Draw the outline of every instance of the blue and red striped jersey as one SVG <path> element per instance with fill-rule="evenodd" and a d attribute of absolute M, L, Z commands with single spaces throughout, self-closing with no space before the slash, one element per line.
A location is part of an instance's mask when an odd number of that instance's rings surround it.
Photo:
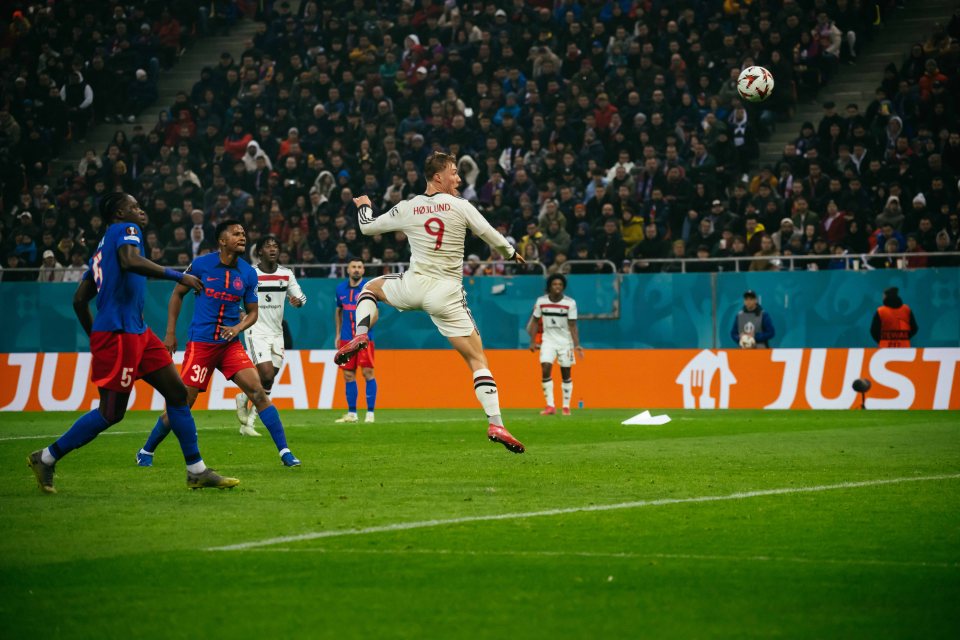
<path fill-rule="evenodd" d="M 120 331 L 133 334 L 143 334 L 146 330 L 143 315 L 146 277 L 121 268 L 118 253 L 120 246 L 126 244 L 137 246 L 141 257 L 144 253 L 141 228 L 133 222 L 117 222 L 109 226 L 89 262 L 90 269 L 84 273 L 84 278 L 92 279 L 97 288 L 97 313 L 93 323 L 93 331 Z"/>
<path fill-rule="evenodd" d="M 240 311 L 248 302 L 258 303 L 258 279 L 255 269 L 243 259 L 239 259 L 236 266 L 228 267 L 220 262 L 219 253 L 210 253 L 194 260 L 186 272 L 199 277 L 204 287 L 203 293 L 197 295 L 188 339 L 195 342 L 214 343 L 229 342 L 220 337 L 220 328 L 235 325 L 240 321 Z"/>
<path fill-rule="evenodd" d="M 355 313 L 357 299 L 368 279 L 362 279 L 356 287 L 351 287 L 349 279 L 338 285 L 336 291 L 336 305 L 343 310 L 341 326 L 339 329 L 339 336 L 341 340 L 348 341 L 354 337 L 356 320 Z M 367 333 L 370 340 L 374 340 L 373 332 L 372 330 Z"/>

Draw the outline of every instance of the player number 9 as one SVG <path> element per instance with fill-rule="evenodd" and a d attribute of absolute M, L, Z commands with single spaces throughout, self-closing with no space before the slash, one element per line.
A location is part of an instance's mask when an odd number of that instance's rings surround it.
<path fill-rule="evenodd" d="M 424 226 L 426 233 L 436 238 L 436 242 L 433 250 L 438 250 L 441 248 L 445 227 L 443 222 L 440 218 L 433 217 L 425 221 Z"/>

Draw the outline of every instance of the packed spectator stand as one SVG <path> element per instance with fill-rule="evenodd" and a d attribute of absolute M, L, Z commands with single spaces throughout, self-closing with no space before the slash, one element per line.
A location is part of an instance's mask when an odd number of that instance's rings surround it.
<path fill-rule="evenodd" d="M 871 105 L 825 105 L 821 122 L 804 123 L 776 166 L 757 166 L 758 140 L 788 119 L 797 100 L 814 100 L 840 64 L 856 64 L 857 50 L 896 7 L 844 0 L 657 3 L 623 1 L 383 1 L 242 3 L 222 1 L 201 4 L 177 2 L 25 3 L 3 19 L 0 143 L 3 279 L 52 281 L 78 279 L 105 226 L 96 206 L 104 193 L 119 189 L 133 194 L 147 213 L 146 255 L 161 264 L 181 267 L 214 248 L 213 227 L 228 217 L 242 220 L 253 245 L 268 232 L 282 240 L 281 263 L 298 265 L 299 276 L 337 276 L 352 257 L 387 270 L 410 259 L 404 235 L 367 238 L 358 233 L 352 196 L 367 193 L 381 211 L 424 189 L 423 160 L 435 149 L 461 157 L 462 192 L 534 265 L 523 272 L 630 272 L 920 267 L 957 265 L 960 132 L 954 117 L 960 81 L 960 15 L 912 49 L 901 67 L 887 69 Z M 226 52 L 170 105 L 154 104 L 158 71 L 174 65 L 185 40 L 223 28 L 237 19 L 261 19 L 253 44 L 236 59 Z M 159 113 L 154 127 L 127 136 L 120 130 L 107 149 L 91 149 L 76 167 L 56 168 L 63 142 L 81 143 L 88 127 L 126 120 L 145 110 Z M 778 83 L 773 98 L 760 105 L 740 105 L 734 85 L 738 70 L 749 63 L 768 67 Z M 471 238 L 465 251 L 467 275 L 509 272 L 481 242 Z"/>

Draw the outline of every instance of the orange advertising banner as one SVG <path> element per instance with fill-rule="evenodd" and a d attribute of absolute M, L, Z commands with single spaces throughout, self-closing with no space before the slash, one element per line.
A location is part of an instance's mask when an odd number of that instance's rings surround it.
<path fill-rule="evenodd" d="M 930 348 L 918 349 L 641 350 L 591 350 L 573 367 L 573 404 L 593 408 L 654 408 L 847 409 L 859 407 L 859 397 L 851 385 L 856 378 L 868 378 L 873 384 L 865 402 L 870 409 L 960 409 L 960 387 L 957 366 L 960 361 L 960 349 Z M 378 408 L 477 408 L 471 374 L 458 354 L 449 350 L 377 350 L 375 371 L 378 382 Z M 85 410 L 97 405 L 98 392 L 90 382 L 90 355 L 86 353 L 0 353 L 0 411 Z M 272 398 L 279 409 L 345 408 L 343 379 L 332 362 L 333 350 L 287 351 L 284 368 L 274 385 Z M 504 408 L 532 408 L 544 405 L 538 354 L 516 350 L 492 350 L 488 356 Z M 197 404 L 197 409 L 233 409 L 237 388 L 217 373 Z M 162 410 L 163 398 L 143 382 L 135 383 L 130 409 Z M 182 363 L 182 353 L 177 353 L 174 361 Z M 555 369 L 554 379 L 559 381 L 560 371 Z"/>

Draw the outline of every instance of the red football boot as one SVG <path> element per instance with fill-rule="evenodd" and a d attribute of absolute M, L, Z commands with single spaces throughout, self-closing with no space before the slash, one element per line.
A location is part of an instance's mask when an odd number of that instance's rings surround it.
<path fill-rule="evenodd" d="M 499 443 L 506 447 L 509 451 L 516 453 L 524 453 L 525 449 L 524 445 L 512 436 L 504 427 L 490 424 L 488 430 L 488 439 L 493 442 Z"/>
<path fill-rule="evenodd" d="M 546 416 L 549 415 L 555 415 L 556 413 L 556 408 L 552 406 L 546 406 L 545 409 L 540 412 L 540 415 Z"/>
<path fill-rule="evenodd" d="M 335 364 L 340 365 L 345 363 L 356 353 L 367 348 L 369 340 L 367 334 L 365 333 L 356 336 L 351 340 L 340 348 L 335 355 L 334 360 Z"/>
<path fill-rule="evenodd" d="M 571 416 L 571 411 L 569 407 L 564 407 L 563 406 L 561 415 L 564 416 Z"/>

